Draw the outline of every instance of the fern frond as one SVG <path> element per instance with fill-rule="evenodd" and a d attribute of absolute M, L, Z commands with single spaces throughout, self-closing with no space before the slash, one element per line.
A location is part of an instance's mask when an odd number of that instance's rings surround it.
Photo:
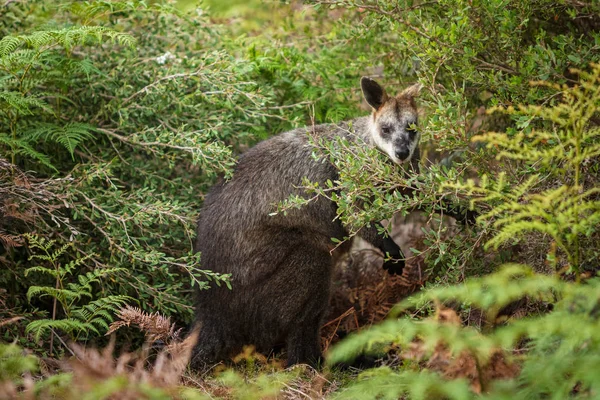
<path fill-rule="evenodd" d="M 20 236 L 7 233 L 4 230 L 0 229 L 0 243 L 7 249 L 18 247 L 22 246 L 22 241 Z"/>
<path fill-rule="evenodd" d="M 99 15 L 106 14 L 110 14 L 118 12 L 136 11 L 142 9 L 146 9 L 149 7 L 145 2 L 137 0 L 125 2 L 120 2 L 96 0 L 83 3 L 79 2 L 68 3 L 68 7 L 69 11 L 78 16 L 87 20 L 93 19 Z"/>
<path fill-rule="evenodd" d="M 25 270 L 24 275 L 27 276 L 31 273 L 38 273 L 47 274 L 51 276 L 57 278 L 55 277 L 60 276 L 60 271 L 55 270 L 57 269 L 42 267 L 44 266 L 34 266 L 36 267 L 32 267 Z"/>
<path fill-rule="evenodd" d="M 7 84 L 5 87 L 14 89 L 18 87 L 22 84 L 27 85 L 27 82 L 21 82 L 21 80 L 16 78 L 16 71 L 22 70 L 24 68 L 28 65 L 38 62 L 39 53 L 33 49 L 21 48 L 6 55 L 0 57 L 0 65 L 7 71 L 13 72 L 13 74 L 4 76 Z"/>
<path fill-rule="evenodd" d="M 470 304 L 489 312 L 496 312 L 516 300 L 527 297 L 548 301 L 552 301 L 556 295 L 566 290 L 566 284 L 557 277 L 534 273 L 530 267 L 517 264 L 507 264 L 494 273 L 478 278 L 472 278 L 463 284 L 449 287 L 434 288 L 407 299 L 400 303 L 391 311 L 390 315 L 398 315 L 409 308 L 422 305 L 428 302 L 444 302 L 450 300 L 456 300 L 465 304 Z"/>
<path fill-rule="evenodd" d="M 500 348 L 500 343 L 496 338 L 483 335 L 474 328 L 451 324 L 432 319 L 418 322 L 407 319 L 400 319 L 396 320 L 387 320 L 382 323 L 349 337 L 335 347 L 329 354 L 328 363 L 346 362 L 353 359 L 360 354 L 384 353 L 392 344 L 404 348 L 408 347 L 413 341 L 418 340 L 422 343 L 422 350 L 427 357 L 432 354 L 438 347 L 440 343 L 444 343 L 451 355 L 457 356 L 465 350 L 474 355 L 482 362 L 486 362 L 493 353 L 492 350 Z"/>
<path fill-rule="evenodd" d="M 425 370 L 420 372 L 407 370 L 397 371 L 387 367 L 383 367 L 361 373 L 351 385 L 335 394 L 332 399 L 384 399 L 395 400 L 400 398 L 419 399 L 447 399 L 466 400 L 475 398 L 474 393 L 470 390 L 468 382 L 464 379 L 446 380 L 440 374 Z"/>
<path fill-rule="evenodd" d="M 54 171 L 58 171 L 56 167 L 52 164 L 49 157 L 45 154 L 41 153 L 37 151 L 28 143 L 24 141 L 19 139 L 13 140 L 6 135 L 0 133 L 0 144 L 2 143 L 7 145 L 11 147 L 13 154 L 25 156 L 36 162 L 38 162 L 43 165 Z"/>
<path fill-rule="evenodd" d="M 98 332 L 104 332 L 108 331 L 110 327 L 109 322 L 113 320 L 110 319 L 102 318 L 94 318 L 88 322 L 98 328 Z"/>
<path fill-rule="evenodd" d="M 72 243 L 67 243 L 60 247 L 52 253 L 50 255 L 51 260 L 53 261 L 57 261 L 59 258 L 61 256 L 65 254 L 67 249 L 72 247 Z"/>
<path fill-rule="evenodd" d="M 107 333 L 107 335 L 112 333 L 124 326 L 136 325 L 145 333 L 148 340 L 152 342 L 159 339 L 166 341 L 171 341 L 176 340 L 179 336 L 181 329 L 175 330 L 175 324 L 171 322 L 170 318 L 166 318 L 158 313 L 150 314 L 142 311 L 141 309 L 127 305 L 119 311 L 118 315 L 119 321 L 112 323 Z"/>
<path fill-rule="evenodd" d="M 25 95 L 19 92 L 13 91 L 0 91 L 0 109 L 10 107 L 18 113 L 24 115 L 33 115 L 33 109 L 38 108 L 50 112 L 48 105 L 37 97 L 29 95 Z"/>
<path fill-rule="evenodd" d="M 99 68 L 94 65 L 93 61 L 88 58 L 80 59 L 67 59 L 68 65 L 66 68 L 69 71 L 74 74 L 81 73 L 85 74 L 89 81 L 92 74 L 97 75 L 103 76 L 104 74 Z"/>
<path fill-rule="evenodd" d="M 55 240 L 48 239 L 42 236 L 42 237 L 35 234 L 26 233 L 24 236 L 27 240 L 30 248 L 44 250 L 42 251 L 46 252 L 55 244 Z"/>
<path fill-rule="evenodd" d="M 101 43 L 107 40 L 121 45 L 130 47 L 134 46 L 136 41 L 131 35 L 113 30 L 102 26 L 75 26 L 57 30 L 39 30 L 27 35 L 6 36 L 0 40 L 0 56 L 3 57 L 15 51 L 21 46 L 26 46 L 38 50 L 44 50 L 52 46 L 59 45 L 67 49 L 75 47 L 73 46 L 97 43 Z"/>
<path fill-rule="evenodd" d="M 68 334 L 72 337 L 76 334 L 82 334 L 80 333 L 88 334 L 92 332 L 99 335 L 99 331 L 92 324 L 73 319 L 64 319 L 58 320 L 42 319 L 30 322 L 26 327 L 25 332 L 26 334 L 33 333 L 36 341 L 40 340 L 41 336 L 51 329 L 60 330 Z"/>
<path fill-rule="evenodd" d="M 21 45 L 22 41 L 19 37 L 11 36 L 4 36 L 0 41 L 0 57 L 3 57 L 13 52 Z"/>
<path fill-rule="evenodd" d="M 592 189 L 579 194 L 579 188 L 562 186 L 557 188 L 547 190 L 541 193 L 525 196 L 518 201 L 514 200 L 497 209 L 496 218 L 494 226 L 500 230 L 485 246 L 495 248 L 508 241 L 513 240 L 528 231 L 538 231 L 550 235 L 566 252 L 576 236 L 589 231 L 595 227 L 600 218 L 600 201 L 592 201 L 588 200 L 598 193 L 599 189 Z"/>
<path fill-rule="evenodd" d="M 50 296 L 58 299 L 63 302 L 78 300 L 83 296 L 90 297 L 91 295 L 90 293 L 82 290 L 78 291 L 75 291 L 67 289 L 57 289 L 52 287 L 34 286 L 30 286 L 27 292 L 27 298 L 30 302 L 33 297 L 39 297 Z"/>
<path fill-rule="evenodd" d="M 73 311 L 72 316 L 86 322 L 95 323 L 93 322 L 102 319 L 108 322 L 112 322 L 113 318 L 111 314 L 117 313 L 121 308 L 126 306 L 126 304 L 134 299 L 130 297 L 122 295 L 113 295 L 105 297 L 90 302 L 80 308 Z"/>
<path fill-rule="evenodd" d="M 81 274 L 77 276 L 78 283 L 72 283 L 70 284 L 72 288 L 85 288 L 91 291 L 91 284 L 95 282 L 100 282 L 100 278 L 118 273 L 125 270 L 122 268 L 97 268 L 92 271 Z"/>
<path fill-rule="evenodd" d="M 82 257 L 77 258 L 63 265 L 62 268 L 65 272 L 65 274 L 71 274 L 73 270 L 77 267 L 79 267 L 85 265 L 85 262 L 94 256 L 94 254 L 89 254 Z"/>
<path fill-rule="evenodd" d="M 71 157 L 73 157 L 75 148 L 84 141 L 93 137 L 96 130 L 96 128 L 90 125 L 81 123 L 69 123 L 63 126 L 47 123 L 35 125 L 31 128 L 23 133 L 22 139 L 29 142 L 42 140 L 51 141 L 60 144 L 70 153 Z"/>
<path fill-rule="evenodd" d="M 89 1 L 84 3 L 80 2 L 67 3 L 66 8 L 72 13 L 87 21 L 92 20 L 100 16 L 117 13 L 125 13 L 137 11 L 153 11 L 162 14 L 178 15 L 180 16 L 184 14 L 178 7 L 174 7 L 172 4 L 164 2 L 156 3 L 148 3 L 144 1 L 137 0 L 124 2 L 117 2 L 104 0 Z"/>

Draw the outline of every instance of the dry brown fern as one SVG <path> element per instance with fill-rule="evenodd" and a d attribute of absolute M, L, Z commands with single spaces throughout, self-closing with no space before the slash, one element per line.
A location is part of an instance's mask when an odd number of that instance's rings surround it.
<path fill-rule="evenodd" d="M 407 258 L 405 267 L 402 275 L 389 276 L 382 268 L 383 256 L 380 251 L 356 240 L 350 252 L 338 258 L 334 273 L 334 281 L 328 319 L 322 330 L 322 343 L 325 348 L 347 333 L 378 322 L 384 319 L 394 305 L 421 288 L 427 279 L 424 255 L 412 255 L 411 247 L 425 252 L 427 248 L 422 227 L 429 226 L 439 226 L 440 223 L 449 228 L 445 234 L 450 235 L 456 223 L 450 218 L 443 218 L 441 222 L 435 222 L 423 213 L 412 213 L 407 216 L 396 218 L 392 232 L 393 240 L 399 244 Z"/>
<path fill-rule="evenodd" d="M 470 351 L 464 351 L 457 356 L 453 356 L 452 353 L 444 343 L 439 343 L 434 351 L 422 365 L 425 368 L 438 372 L 447 378 L 452 380 L 460 378 L 465 378 L 470 382 L 471 388 L 475 393 L 482 393 L 491 382 L 500 379 L 508 379 L 516 377 L 519 373 L 519 366 L 514 363 L 507 361 L 506 354 L 501 348 L 493 351 L 489 359 L 482 365 Z M 400 351 L 400 358 L 420 362 L 424 359 L 426 354 L 422 341 L 416 340 L 407 348 Z M 440 308 L 434 317 L 444 324 L 462 325 L 461 318 L 454 310 L 446 308 Z"/>
<path fill-rule="evenodd" d="M 116 360 L 113 355 L 115 341 L 113 336 L 108 346 L 101 350 L 86 348 L 76 344 L 71 345 L 75 356 L 64 363 L 64 370 L 71 370 L 73 374 L 74 390 L 81 393 L 87 393 L 104 384 L 110 379 L 115 379 L 118 384 L 117 392 L 111 393 L 111 398 L 126 399 L 132 399 L 145 398 L 143 386 L 147 386 L 160 388 L 172 394 L 174 398 L 178 397 L 179 386 L 182 376 L 185 371 L 199 333 L 195 331 L 182 341 L 174 343 L 160 352 L 151 366 L 146 365 L 148 355 L 145 350 L 140 353 L 122 353 Z"/>
<path fill-rule="evenodd" d="M 383 257 L 378 251 L 371 249 L 363 249 L 351 253 L 341 258 L 336 266 L 333 291 L 330 306 L 330 311 L 327 322 L 322 328 L 322 343 L 325 350 L 332 343 L 349 332 L 357 330 L 364 326 L 369 326 L 384 319 L 392 307 L 404 298 L 420 288 L 424 279 L 421 272 L 423 268 L 420 258 L 409 259 L 402 275 L 398 276 L 389 276 L 382 267 Z"/>
<path fill-rule="evenodd" d="M 0 229 L 0 243 L 6 248 L 11 248 L 18 247 L 23 245 L 23 240 L 21 236 L 17 235 L 12 235 L 8 233 L 7 234 L 4 230 Z"/>
<path fill-rule="evenodd" d="M 181 329 L 176 329 L 175 324 L 171 322 L 170 317 L 166 318 L 157 312 L 152 314 L 147 313 L 138 308 L 127 305 L 118 312 L 117 316 L 120 320 L 112 323 L 106 335 L 109 335 L 124 326 L 136 326 L 145 333 L 147 341 L 151 343 L 156 341 L 161 340 L 168 344 L 175 343 L 180 339 Z"/>

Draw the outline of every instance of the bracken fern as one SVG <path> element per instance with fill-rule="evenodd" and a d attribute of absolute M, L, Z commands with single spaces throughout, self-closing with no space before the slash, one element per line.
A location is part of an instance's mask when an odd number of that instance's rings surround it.
<path fill-rule="evenodd" d="M 31 249 L 38 252 L 32 255 L 31 259 L 45 264 L 32 267 L 25 271 L 26 275 L 33 273 L 49 275 L 55 279 L 55 286 L 30 286 L 27 292 L 27 300 L 49 296 L 54 300 L 52 319 L 41 319 L 30 322 L 26 328 L 26 333 L 33 333 L 35 340 L 39 341 L 45 333 L 52 330 L 52 338 L 55 330 L 63 331 L 74 341 L 85 338 L 91 333 L 99 335 L 108 330 L 114 314 L 133 299 L 128 296 L 120 295 L 111 295 L 94 300 L 94 284 L 100 284 L 102 279 L 112 276 L 122 269 L 116 268 L 95 269 L 84 273 L 80 271 L 91 256 L 80 257 L 62 265 L 60 261 L 61 257 L 68 255 L 67 251 L 72 249 L 72 242 L 56 248 L 56 242 L 32 235 L 26 235 Z M 60 304 L 64 318 L 57 319 L 57 303 Z M 70 281 L 72 277 L 76 277 L 76 281 Z M 89 300 L 82 303 L 85 298 Z"/>
<path fill-rule="evenodd" d="M 536 231 L 547 235 L 566 257 L 566 267 L 577 273 L 595 257 L 594 246 L 588 251 L 584 251 L 581 241 L 592 238 L 600 219 L 599 188 L 589 184 L 583 178 L 583 172 L 597 162 L 600 154 L 600 127 L 591 120 L 600 112 L 600 65 L 592 65 L 590 72 L 576 71 L 581 77 L 580 83 L 574 86 L 534 83 L 555 89 L 560 101 L 553 105 L 535 106 L 531 105 L 505 109 L 495 109 L 490 111 L 502 111 L 521 118 L 520 129 L 514 133 L 488 133 L 474 137 L 473 141 L 486 143 L 489 151 L 495 152 L 498 160 L 508 159 L 518 162 L 521 168 L 518 175 L 510 177 L 505 173 L 500 173 L 497 177 L 483 176 L 477 184 L 473 179 L 462 183 L 445 183 L 443 187 L 457 190 L 472 198 L 472 204 L 484 203 L 486 207 L 479 219 L 492 225 L 494 232 L 486 247 L 495 247 L 524 238 L 525 232 Z M 540 167 L 539 173 L 531 172 L 535 165 Z M 553 254 L 549 254 L 550 261 L 557 262 Z"/>
<path fill-rule="evenodd" d="M 62 145 L 72 156 L 77 146 L 83 141 L 92 138 L 93 128 L 87 124 L 73 122 L 65 124 L 61 119 L 59 102 L 69 101 L 64 92 L 69 83 L 69 79 L 79 74 L 89 77 L 90 73 L 99 71 L 86 59 L 79 59 L 71 56 L 72 49 L 76 46 L 92 46 L 110 42 L 129 47 L 135 45 L 135 39 L 130 35 L 100 26 L 73 26 L 67 28 L 51 30 L 38 30 L 29 34 L 4 36 L 0 41 L 0 101 L 0 117 L 8 123 L 8 132 L 0 132 L 0 145 L 8 150 L 14 165 L 17 156 L 24 156 L 49 168 L 56 171 L 48 155 L 36 150 L 36 146 L 45 141 Z M 45 114 L 47 120 L 23 118 L 35 113 Z M 49 103 L 53 99 L 59 107 L 53 107 Z"/>
<path fill-rule="evenodd" d="M 600 337 L 599 333 L 600 280 L 593 272 L 597 264 L 597 226 L 600 219 L 599 191 L 588 174 L 600 154 L 599 127 L 593 120 L 600 110 L 600 66 L 592 65 L 589 72 L 579 71 L 580 83 L 574 86 L 544 85 L 558 90 L 555 103 L 541 106 L 524 106 L 502 110 L 516 117 L 519 130 L 479 135 L 472 140 L 486 143 L 487 151 L 495 153 L 500 161 L 509 160 L 510 164 L 499 164 L 507 170 L 495 176 L 485 175 L 478 180 L 457 181 L 443 180 L 438 187 L 445 195 L 453 192 L 461 198 L 468 197 L 480 213 L 478 221 L 483 234 L 490 233 L 486 248 L 497 248 L 502 244 L 526 241 L 530 232 L 542 233 L 549 243 L 548 265 L 564 268 L 551 276 L 535 272 L 531 267 L 511 263 L 487 276 L 469 279 L 462 285 L 432 288 L 399 304 L 390 312 L 393 318 L 417 308 L 415 315 L 391 319 L 347 339 L 334 348 L 328 362 L 346 361 L 364 352 L 380 354 L 393 350 L 399 353 L 400 365 L 367 371 L 354 383 L 339 393 L 339 398 L 397 398 L 404 395 L 416 399 L 439 397 L 456 399 L 481 398 L 596 398 L 600 392 L 596 376 L 600 367 Z M 465 309 L 481 311 L 480 326 L 463 325 L 455 312 L 444 307 L 448 304 L 461 305 Z M 525 318 L 511 318 L 502 311 L 523 298 L 536 305 Z M 437 310 L 433 318 L 419 319 L 418 315 L 431 308 Z M 565 282 L 560 272 L 574 271 L 577 279 Z"/>
<path fill-rule="evenodd" d="M 401 359 L 406 360 L 403 366 L 396 369 L 382 368 L 366 372 L 360 376 L 358 381 L 340 393 L 340 398 L 351 398 L 359 393 L 365 398 L 394 398 L 406 394 L 415 399 L 426 399 L 443 393 L 445 397 L 455 399 L 475 398 L 469 387 L 475 392 L 482 392 L 483 398 L 500 399 L 508 392 L 519 398 L 566 398 L 570 396 L 593 397 L 599 393 L 600 387 L 595 376 L 599 365 L 600 340 L 598 315 L 600 282 L 598 278 L 590 279 L 584 283 L 564 282 L 557 277 L 534 273 L 529 267 L 513 265 L 485 277 L 468 280 L 464 285 L 429 290 L 400 304 L 395 313 L 431 303 L 438 304 L 438 312 L 433 318 L 422 320 L 407 317 L 392 319 L 351 337 L 333 349 L 329 361 L 333 363 L 349 359 L 363 351 L 380 353 L 392 347 L 400 350 Z M 481 331 L 441 317 L 444 312 L 440 302 L 449 300 L 480 307 L 486 312 L 489 327 Z M 514 320 L 510 319 L 504 324 L 493 323 L 499 309 L 525 296 L 531 299 L 538 299 L 554 306 L 551 312 Z M 495 376 L 488 370 L 498 369 L 498 364 L 503 364 L 508 371 L 505 376 Z M 414 370 L 416 366 L 427 367 L 435 372 Z M 440 367 L 439 359 L 443 354 L 445 366 Z M 470 369 L 466 360 L 470 360 L 476 368 Z M 410 360 L 415 360 L 419 363 L 411 366 Z"/>

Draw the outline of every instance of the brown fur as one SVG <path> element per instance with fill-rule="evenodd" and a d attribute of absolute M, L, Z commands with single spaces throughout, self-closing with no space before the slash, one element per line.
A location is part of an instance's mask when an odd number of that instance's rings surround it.
<path fill-rule="evenodd" d="M 332 273 L 331 238 L 343 239 L 349 234 L 336 215 L 337 205 L 323 196 L 301 208 L 272 216 L 273 205 L 294 195 L 308 196 L 301 188 L 303 177 L 320 184 L 338 179 L 338 170 L 326 160 L 314 160 L 307 134 L 330 139 L 343 135 L 353 146 L 372 146 L 377 117 L 370 116 L 337 125 L 323 125 L 292 130 L 259 143 L 240 157 L 231 180 L 214 186 L 206 197 L 198 223 L 198 233 L 195 249 L 201 253 L 202 268 L 231 275 L 232 290 L 214 285 L 211 289 L 197 292 L 196 319 L 201 331 L 192 364 L 197 367 L 229 358 L 242 350 L 244 345 L 255 345 L 258 351 L 268 351 L 278 344 L 286 344 L 288 364 L 303 363 L 316 364 L 321 358 L 319 331 L 329 301 Z M 392 240 L 379 235 L 375 223 L 361 231 L 362 238 L 398 259 L 404 259 L 401 250 Z M 408 105 L 412 108 L 388 116 L 391 122 L 397 117 L 405 118 L 407 112 L 416 112 L 408 98 L 389 98 L 381 110 L 394 106 L 394 110 Z M 385 92 L 376 82 L 363 78 L 363 91 L 368 86 L 365 95 L 372 102 L 380 102 Z M 387 268 L 401 272 L 403 265 L 403 260 L 387 263 Z M 402 133 L 406 122 L 402 119 L 397 121 L 396 131 Z M 418 151 L 411 155 L 416 160 Z"/>

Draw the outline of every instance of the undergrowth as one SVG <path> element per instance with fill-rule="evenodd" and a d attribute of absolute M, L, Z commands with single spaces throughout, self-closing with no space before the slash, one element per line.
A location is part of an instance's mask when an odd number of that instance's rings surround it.
<path fill-rule="evenodd" d="M 439 398 L 597 398 L 599 391 L 598 281 L 599 221 L 600 8 L 594 1 L 441 1 L 437 2 L 336 0 L 243 5 L 244 13 L 223 13 L 215 20 L 204 3 L 186 14 L 169 2 L 11 0 L 0 3 L 0 388 L 0 396 L 12 398 Z M 192 286 L 229 285 L 229 276 L 202 269 L 201 255 L 193 254 L 194 225 L 205 191 L 220 177 L 229 178 L 236 156 L 259 140 L 293 127 L 345 120 L 366 113 L 357 83 L 361 75 L 373 76 L 393 93 L 418 80 L 425 88 L 420 99 L 423 161 L 419 175 L 406 174 L 372 149 L 349 152 L 345 142 L 315 143 L 314 155 L 339 167 L 340 178 L 324 187 L 305 182 L 315 196 L 328 196 L 337 203 L 339 218 L 356 234 L 363 225 L 395 215 L 387 229 L 393 234 L 416 208 L 424 214 L 418 237 L 406 244 L 407 267 L 402 277 L 366 273 L 382 261 L 379 254 L 367 269 L 356 256 L 343 271 L 322 336 L 330 364 L 366 353 L 378 358 L 377 367 L 361 371 L 284 369 L 277 359 L 247 350 L 229 365 L 203 373 L 185 370 L 194 336 L 185 338 L 182 328 L 192 320 Z M 453 212 L 448 203 L 472 208 L 477 224 L 465 227 L 438 216 Z M 290 199 L 283 207 L 301 207 L 306 199 Z M 422 287 L 422 292 L 402 302 L 403 296 Z"/>
<path fill-rule="evenodd" d="M 25 275 L 32 274 L 42 274 L 53 278 L 54 286 L 30 286 L 27 291 L 27 297 L 30 302 L 36 298 L 41 299 L 49 296 L 52 300 L 52 312 L 51 319 L 38 319 L 29 323 L 25 329 L 25 334 L 33 334 L 34 341 L 39 341 L 46 333 L 52 332 L 49 347 L 52 356 L 55 331 L 67 334 L 70 340 L 74 342 L 107 331 L 115 313 L 127 303 L 134 301 L 130 296 L 112 295 L 93 300 L 95 289 L 102 279 L 106 279 L 118 272 L 118 268 L 95 269 L 70 278 L 74 271 L 81 268 L 91 256 L 82 257 L 63 264 L 59 261 L 73 247 L 70 243 L 57 248 L 55 241 L 49 240 L 32 235 L 25 235 L 29 243 L 29 247 L 34 253 L 30 258 L 41 264 L 25 269 Z"/>
<path fill-rule="evenodd" d="M 437 187 L 441 194 L 452 188 L 456 197 L 468 196 L 479 212 L 478 222 L 487 248 L 496 248 L 505 243 L 517 244 L 527 240 L 529 232 L 540 232 L 548 243 L 546 261 L 553 271 L 551 275 L 536 273 L 528 266 L 510 265 L 481 278 L 473 278 L 460 285 L 432 288 L 399 304 L 392 312 L 389 320 L 345 340 L 330 353 L 329 363 L 347 361 L 364 351 L 384 354 L 394 349 L 401 361 L 395 366 L 363 372 L 358 381 L 339 393 L 340 398 L 397 398 L 404 395 L 417 399 L 437 397 L 460 399 L 475 397 L 494 398 L 550 398 L 597 397 L 599 388 L 595 376 L 598 370 L 600 336 L 596 334 L 598 326 L 599 288 L 597 257 L 599 238 L 596 229 L 600 212 L 595 179 L 583 179 L 587 166 L 597 162 L 600 148 L 596 139 L 600 130 L 593 120 L 600 112 L 600 65 L 592 65 L 589 72 L 579 71 L 580 83 L 573 86 L 548 85 L 557 91 L 558 101 L 551 105 L 525 106 L 505 111 L 528 118 L 514 131 L 478 135 L 471 140 L 486 143 L 484 151 L 497 155 L 497 159 L 517 160 L 513 166 L 518 174 L 501 173 L 493 177 L 483 174 L 478 181 L 441 182 Z M 447 310 L 443 304 L 463 305 L 483 313 L 478 325 L 464 326 L 460 317 L 452 310 Z M 529 312 L 524 318 L 511 319 L 501 312 L 522 298 L 537 304 L 537 312 Z M 416 318 L 429 310 L 428 303 L 435 305 L 435 317 L 427 319 Z M 421 310 L 411 316 L 396 318 L 410 308 Z M 534 164 L 540 173 L 532 173 Z"/>

